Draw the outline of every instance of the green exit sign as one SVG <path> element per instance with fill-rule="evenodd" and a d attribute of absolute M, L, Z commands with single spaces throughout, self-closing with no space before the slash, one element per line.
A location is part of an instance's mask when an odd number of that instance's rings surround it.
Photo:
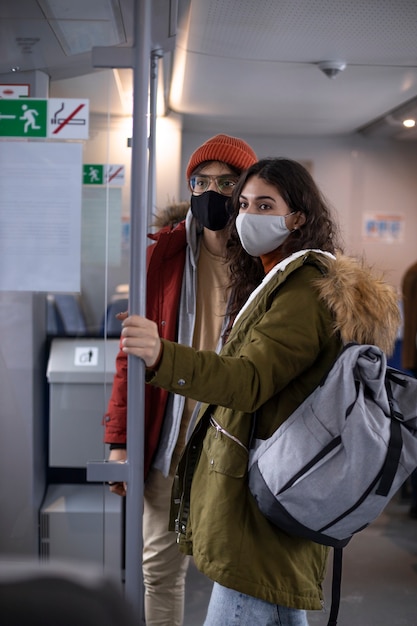
<path fill-rule="evenodd" d="M 47 137 L 47 100 L 36 100 L 22 99 L 16 100 L 0 99 L 0 135 L 11 137 Z"/>
<path fill-rule="evenodd" d="M 84 164 L 83 167 L 83 185 L 103 185 L 104 181 L 104 166 L 101 164 Z"/>

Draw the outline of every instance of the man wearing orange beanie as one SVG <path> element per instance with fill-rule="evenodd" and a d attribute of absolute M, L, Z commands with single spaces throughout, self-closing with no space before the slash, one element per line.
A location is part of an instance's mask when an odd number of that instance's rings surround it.
<path fill-rule="evenodd" d="M 227 204 L 240 174 L 258 159 L 249 144 L 240 139 L 223 134 L 219 134 L 206 141 L 192 154 L 186 169 L 186 175 L 191 195 L 190 209 L 183 220 L 166 226 L 150 237 L 155 241 L 148 250 L 147 293 L 147 316 L 157 322 L 161 336 L 201 350 L 215 350 L 220 348 L 225 329 L 229 279 L 227 267 L 224 262 L 226 241 L 225 227 L 229 217 Z M 145 616 L 147 626 L 181 626 L 183 622 L 185 581 L 189 558 L 178 551 L 175 533 L 168 531 L 171 492 L 176 469 L 187 439 L 187 431 L 192 428 L 192 418 L 196 411 L 196 402 L 147 385 L 145 392 L 145 483 L 143 529 L 143 567 L 145 590 Z M 105 420 L 105 441 L 111 445 L 110 460 L 126 460 L 126 446 L 127 356 L 120 350 L 116 363 L 116 374 Z M 109 488 L 115 493 L 125 495 L 125 484 L 117 483 Z"/>

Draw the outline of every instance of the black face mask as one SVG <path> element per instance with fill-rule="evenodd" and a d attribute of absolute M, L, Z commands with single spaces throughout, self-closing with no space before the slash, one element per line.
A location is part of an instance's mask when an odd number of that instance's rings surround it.
<path fill-rule="evenodd" d="M 213 231 L 222 230 L 226 225 L 230 216 L 227 209 L 227 202 L 229 198 L 217 192 L 209 190 L 198 196 L 191 196 L 191 212 L 201 225 Z"/>

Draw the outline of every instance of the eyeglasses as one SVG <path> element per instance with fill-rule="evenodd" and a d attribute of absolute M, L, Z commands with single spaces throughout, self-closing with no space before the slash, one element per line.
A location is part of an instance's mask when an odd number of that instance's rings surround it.
<path fill-rule="evenodd" d="M 219 175 L 221 176 L 199 174 L 190 178 L 189 182 L 189 186 L 193 194 L 199 195 L 207 191 L 212 181 L 215 181 L 218 190 L 222 195 L 231 196 L 239 178 L 232 175 Z"/>

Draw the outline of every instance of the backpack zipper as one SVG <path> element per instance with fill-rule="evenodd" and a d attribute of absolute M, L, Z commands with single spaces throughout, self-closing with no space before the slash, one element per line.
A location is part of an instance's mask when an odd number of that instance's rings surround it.
<path fill-rule="evenodd" d="M 216 437 L 217 439 L 218 433 L 220 433 L 232 440 L 239 445 L 247 452 L 249 452 L 247 447 L 236 437 L 223 428 L 213 417 L 211 414 L 210 419 L 210 424 L 215 428 L 217 432 Z"/>

